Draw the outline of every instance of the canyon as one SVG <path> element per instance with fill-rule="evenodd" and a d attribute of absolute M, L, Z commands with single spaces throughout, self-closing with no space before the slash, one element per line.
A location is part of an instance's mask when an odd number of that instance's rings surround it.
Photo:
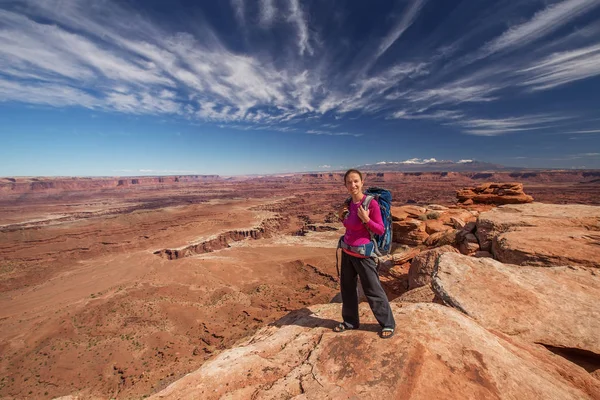
<path fill-rule="evenodd" d="M 344 229 L 334 216 L 346 197 L 340 172 L 226 178 L 212 175 L 156 177 L 58 178 L 0 178 L 0 398 L 47 399 L 68 396 L 75 398 L 141 398 L 157 394 L 183 377 L 215 362 L 235 347 L 287 320 L 298 321 L 309 317 L 297 311 L 310 309 L 328 319 L 334 320 L 339 310 L 328 304 L 338 291 L 334 248 Z M 380 172 L 367 174 L 365 186 L 382 186 L 392 191 L 395 207 L 439 205 L 457 211 L 488 212 L 493 205 L 458 206 L 456 192 L 488 182 L 519 182 L 536 203 L 600 206 L 600 171 L 521 171 L 517 172 L 439 172 L 417 173 Z M 436 225 L 453 225 L 449 220 L 427 221 L 411 232 L 424 232 L 403 245 L 398 240 L 391 264 L 381 275 L 388 298 L 401 300 L 409 291 L 410 250 L 444 230 Z M 489 250 L 505 255 L 507 263 L 538 262 L 530 256 L 516 259 L 506 246 L 519 242 L 507 232 L 501 241 L 490 240 Z M 426 314 L 436 321 L 449 312 L 427 305 L 409 312 Z M 396 231 L 418 225 L 414 220 L 397 221 Z M 471 329 L 466 321 L 455 319 L 460 329 Z M 297 322 L 292 322 L 288 331 L 297 333 Z M 543 257 L 560 258 L 549 250 Z M 537 362 L 527 358 L 527 362 L 541 370 Z M 519 346 L 506 339 L 511 350 Z M 484 250 L 477 247 L 462 253 Z M 548 346 L 561 347 L 552 341 Z"/>

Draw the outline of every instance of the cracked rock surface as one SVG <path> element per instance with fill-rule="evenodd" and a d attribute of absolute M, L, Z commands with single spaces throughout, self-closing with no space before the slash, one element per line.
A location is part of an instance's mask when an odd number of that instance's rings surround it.
<path fill-rule="evenodd" d="M 600 207 L 583 205 L 563 205 L 536 203 L 529 204 L 506 205 L 481 213 L 477 222 L 477 236 L 482 250 L 491 251 L 496 259 L 502 262 L 521 265 L 578 265 L 594 267 L 600 267 Z"/>
<path fill-rule="evenodd" d="M 600 309 L 598 305 L 600 301 L 600 275 L 596 268 L 574 267 L 546 267 L 520 266 L 504 264 L 489 258 L 475 258 L 453 253 L 443 253 L 438 261 L 433 284 L 434 291 L 448 304 L 463 311 L 489 330 L 497 330 L 509 335 L 519 337 L 531 343 L 540 343 L 548 346 L 585 351 L 600 364 Z"/>
<path fill-rule="evenodd" d="M 150 398 L 157 399 L 380 399 L 384 396 L 388 398 L 417 399 L 443 398 L 448 399 L 541 399 L 592 399 L 600 397 L 600 383 L 579 367 L 537 345 L 532 345 L 506 335 L 488 330 L 474 320 L 451 308 L 435 304 L 391 304 L 397 324 L 396 335 L 387 341 L 377 336 L 378 327 L 364 302 L 361 306 L 361 328 L 337 334 L 331 330 L 338 319 L 341 307 L 337 304 L 319 305 L 297 311 L 262 329 L 245 341 L 211 359 L 199 368 Z"/>

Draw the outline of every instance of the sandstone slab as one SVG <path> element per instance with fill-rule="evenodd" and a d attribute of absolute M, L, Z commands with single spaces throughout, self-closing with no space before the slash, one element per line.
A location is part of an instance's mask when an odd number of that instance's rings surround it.
<path fill-rule="evenodd" d="M 315 306 L 291 314 L 272 325 L 264 328 L 235 348 L 225 351 L 207 362 L 203 366 L 150 398 L 155 399 L 280 399 L 284 398 L 313 399 L 379 399 L 383 398 L 426 399 L 438 398 L 449 399 L 591 399 L 600 397 L 600 383 L 580 368 L 538 346 L 528 345 L 504 335 L 491 333 L 476 322 L 457 311 L 440 305 L 423 303 L 406 305 L 392 303 L 397 323 L 396 335 L 388 341 L 380 339 L 367 306 L 361 305 L 363 324 L 360 330 L 334 334 L 331 330 L 340 314 L 340 305 Z"/>
<path fill-rule="evenodd" d="M 539 265 L 551 264 L 556 265 L 582 265 L 599 267 L 600 263 L 600 207 L 581 205 L 557 205 L 538 203 L 517 205 L 506 205 L 481 214 L 478 220 L 476 234 L 482 250 L 491 251 L 498 260 L 509 263 Z"/>
<path fill-rule="evenodd" d="M 489 329 L 500 331 L 512 336 L 516 336 L 533 343 L 539 343 L 556 348 L 571 349 L 575 351 L 588 352 L 597 365 L 593 370 L 600 368 L 600 306 L 600 275 L 595 269 L 579 267 L 537 267 L 508 265 L 489 258 L 477 258 L 451 253 L 444 253 L 439 257 L 431 287 L 444 302 L 461 310 Z"/>

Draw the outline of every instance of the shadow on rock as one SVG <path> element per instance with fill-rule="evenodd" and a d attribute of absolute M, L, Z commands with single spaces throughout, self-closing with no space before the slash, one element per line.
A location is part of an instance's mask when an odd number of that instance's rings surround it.
<path fill-rule="evenodd" d="M 319 327 L 323 328 L 332 329 L 341 322 L 341 316 L 339 320 L 328 319 L 316 317 L 314 313 L 308 308 L 303 308 L 291 312 L 287 315 L 277 321 L 273 322 L 270 326 L 282 327 L 289 325 L 293 325 L 310 328 L 315 328 Z M 377 332 L 381 329 L 379 325 L 374 323 L 364 323 L 359 326 L 359 331 L 366 331 Z"/>

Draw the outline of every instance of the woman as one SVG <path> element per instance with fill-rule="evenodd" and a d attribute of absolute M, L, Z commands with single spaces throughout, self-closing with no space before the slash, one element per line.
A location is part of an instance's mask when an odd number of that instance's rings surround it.
<path fill-rule="evenodd" d="M 341 244 L 342 250 L 341 273 L 340 279 L 342 300 L 342 314 L 343 322 L 334 328 L 334 332 L 342 332 L 348 329 L 358 329 L 359 323 L 357 284 L 357 277 L 359 277 L 366 297 L 373 313 L 382 328 L 379 337 L 390 338 L 394 335 L 395 323 L 389 302 L 380 282 L 375 261 L 369 256 L 371 243 L 371 236 L 369 231 L 379 235 L 385 233 L 379 205 L 374 198 L 370 203 L 367 211 L 361 206 L 366 196 L 363 192 L 363 178 L 361 172 L 355 169 L 350 169 L 345 173 L 344 178 L 345 185 L 351 197 L 348 207 L 341 216 L 346 231 Z"/>

